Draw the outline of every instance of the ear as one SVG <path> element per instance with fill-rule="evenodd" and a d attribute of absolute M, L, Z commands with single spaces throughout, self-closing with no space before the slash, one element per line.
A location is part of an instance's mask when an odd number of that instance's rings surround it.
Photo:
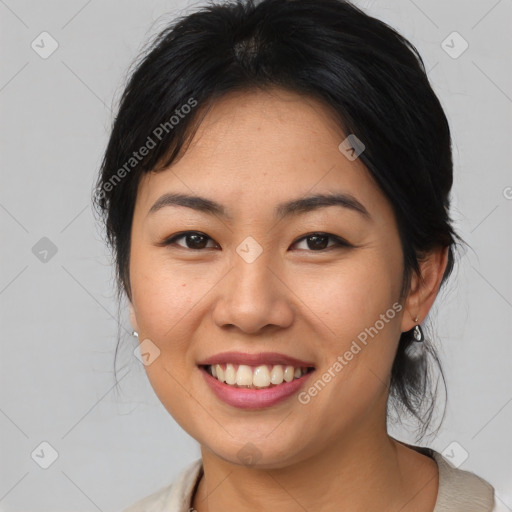
<path fill-rule="evenodd" d="M 421 279 L 417 274 L 412 275 L 410 290 L 405 302 L 404 313 L 402 320 L 401 331 L 405 333 L 424 320 L 432 306 L 437 295 L 448 261 L 448 253 L 449 247 L 441 247 L 430 252 L 420 262 Z M 418 316 L 418 322 L 413 321 Z"/>
<path fill-rule="evenodd" d="M 130 301 L 129 303 L 130 321 L 132 326 L 134 330 L 138 332 L 139 331 L 137 322 L 134 308 L 132 303 Z"/>

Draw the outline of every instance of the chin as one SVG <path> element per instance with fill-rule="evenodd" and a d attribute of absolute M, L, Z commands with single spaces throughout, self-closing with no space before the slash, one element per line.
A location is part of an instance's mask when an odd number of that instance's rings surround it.
<path fill-rule="evenodd" d="M 246 467 L 252 467 L 260 469 L 271 469 L 282 468 L 299 461 L 304 448 L 304 439 L 300 436 L 291 436 L 286 431 L 284 438 L 277 436 L 271 440 L 272 432 L 269 437 L 268 432 L 259 437 L 247 435 L 243 436 L 234 434 L 233 439 L 226 435 L 227 439 L 222 443 L 209 442 L 203 443 L 199 441 L 202 447 L 212 454 L 228 463 Z M 298 446 L 300 446 L 300 452 L 296 451 Z"/>

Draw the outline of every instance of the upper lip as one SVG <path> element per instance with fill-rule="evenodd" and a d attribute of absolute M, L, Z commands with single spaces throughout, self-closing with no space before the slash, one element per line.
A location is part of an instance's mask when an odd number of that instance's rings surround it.
<path fill-rule="evenodd" d="M 237 364 L 243 364 L 253 366 L 268 364 L 273 365 L 288 365 L 296 367 L 311 367 L 315 366 L 311 362 L 305 361 L 279 353 L 273 352 L 263 352 L 252 354 L 248 353 L 236 352 L 224 352 L 216 354 L 201 361 L 197 364 L 205 366 L 209 365 L 230 363 Z"/>

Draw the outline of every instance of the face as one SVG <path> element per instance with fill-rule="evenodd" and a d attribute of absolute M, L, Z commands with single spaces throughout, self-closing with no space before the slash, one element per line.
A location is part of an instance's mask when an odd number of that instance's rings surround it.
<path fill-rule="evenodd" d="M 396 223 L 391 206 L 359 159 L 349 159 L 338 147 L 346 137 L 321 104 L 286 91 L 274 90 L 272 94 L 261 92 L 231 94 L 218 101 L 205 118 L 184 156 L 165 171 L 144 175 L 138 190 L 131 237 L 130 269 L 132 321 L 149 353 L 145 368 L 154 391 L 174 419 L 206 449 L 226 461 L 241 464 L 246 451 L 263 467 L 277 467 L 301 461 L 331 449 L 337 443 L 369 436 L 384 426 L 387 385 L 400 334 L 414 325 L 404 326 L 404 311 L 398 302 L 402 283 L 403 259 Z M 210 202 L 160 201 L 160 208 L 152 208 L 166 193 L 202 197 Z M 342 197 L 340 202 L 307 201 L 317 195 Z"/>

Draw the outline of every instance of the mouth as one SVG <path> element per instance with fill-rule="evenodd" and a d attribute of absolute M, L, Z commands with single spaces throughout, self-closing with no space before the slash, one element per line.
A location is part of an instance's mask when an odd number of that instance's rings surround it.
<path fill-rule="evenodd" d="M 197 365 L 209 388 L 217 398 L 231 406 L 241 409 L 261 409 L 274 406 L 288 399 L 300 390 L 315 370 L 315 366 L 310 362 L 300 360 L 282 354 L 272 353 L 265 353 L 251 354 L 236 352 L 225 352 L 202 361 Z"/>
<path fill-rule="evenodd" d="M 275 364 L 252 365 L 229 363 L 222 364 L 200 365 L 201 368 L 218 381 L 232 387 L 250 389 L 264 389 L 279 386 L 284 383 L 288 383 L 301 378 L 305 375 L 314 371 L 314 366 L 299 366 Z"/>

